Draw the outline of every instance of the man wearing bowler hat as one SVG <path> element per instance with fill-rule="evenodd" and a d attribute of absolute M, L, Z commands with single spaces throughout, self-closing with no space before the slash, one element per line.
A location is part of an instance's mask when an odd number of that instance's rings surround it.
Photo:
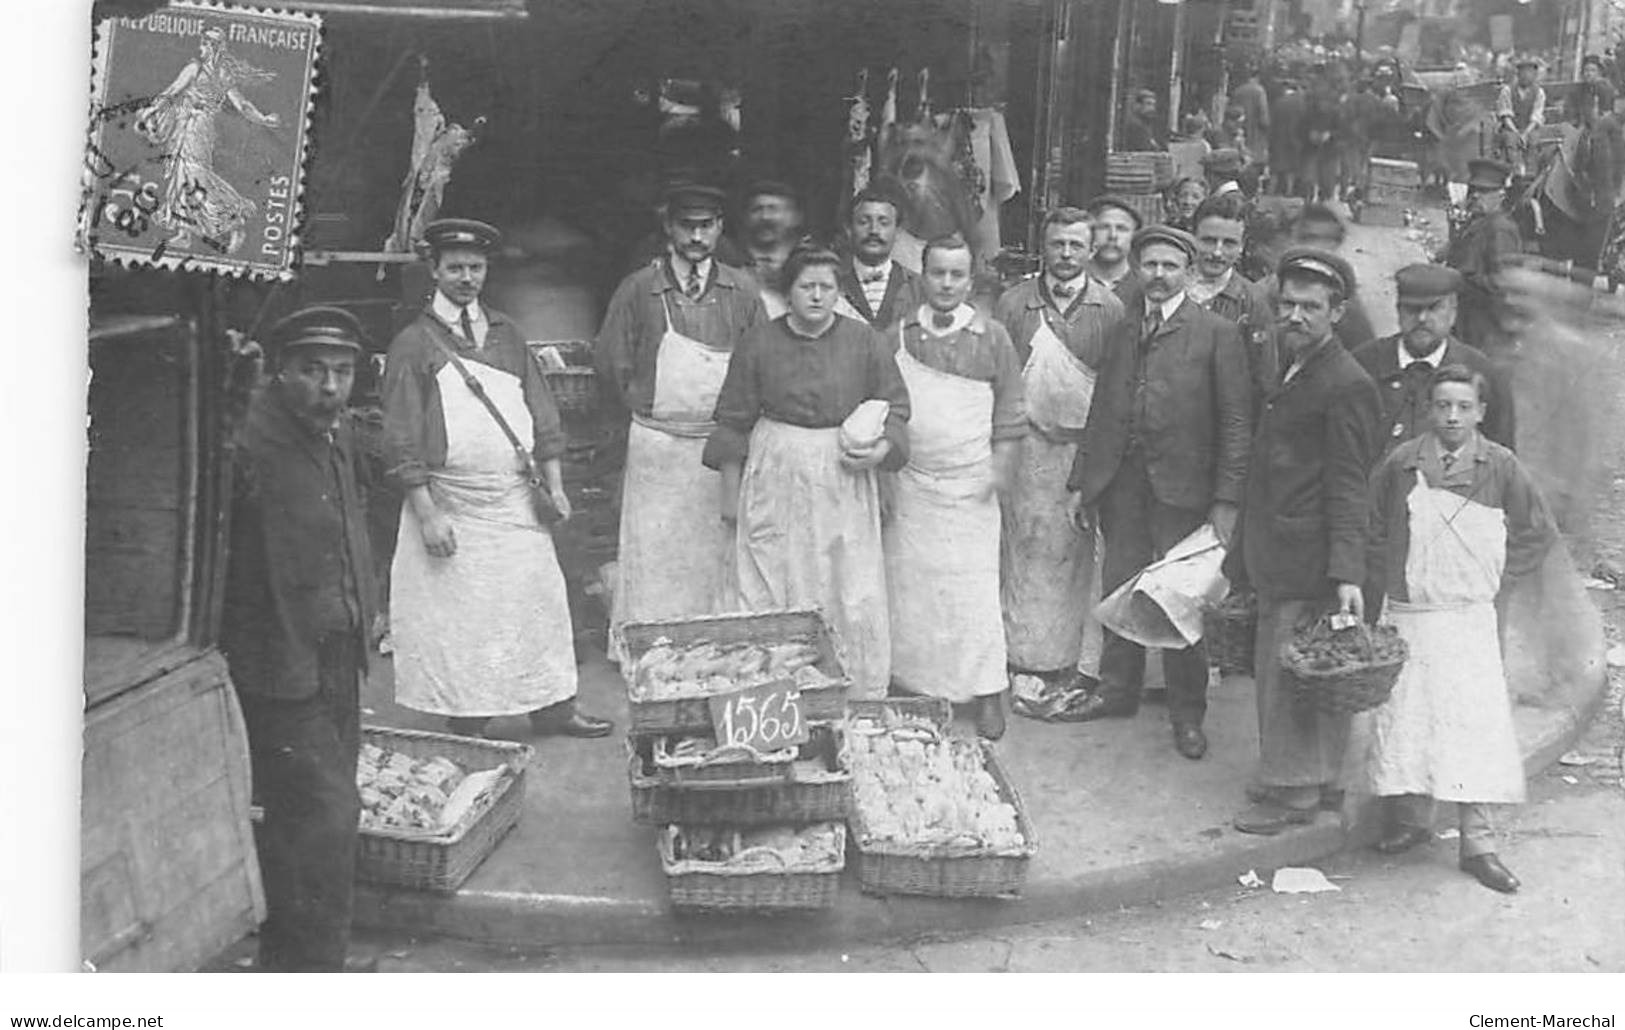
<path fill-rule="evenodd" d="M 1522 252 L 1522 239 L 1516 223 L 1503 209 L 1510 168 L 1505 163 L 1489 159 L 1470 160 L 1466 204 L 1471 220 L 1450 242 L 1445 262 L 1463 275 L 1457 330 L 1460 340 L 1495 358 L 1510 343 L 1501 327 L 1504 301 L 1495 277 Z"/>
<path fill-rule="evenodd" d="M 436 288 L 429 306 L 390 344 L 383 391 L 387 461 L 406 494 L 391 573 L 391 628 L 397 701 L 408 708 L 445 717 L 454 733 L 481 737 L 493 718 L 526 715 L 535 734 L 605 737 L 612 724 L 577 711 L 577 673 L 565 583 L 553 544 L 553 524 L 571 516 L 560 463 L 565 443 L 560 417 L 537 363 L 515 322 L 480 302 L 491 253 L 500 248 L 500 234 L 485 222 L 444 218 L 425 227 L 424 239 Z"/>
<path fill-rule="evenodd" d="M 1483 375 L 1490 385 L 1485 418 L 1479 429 L 1486 437 L 1509 448 L 1513 446 L 1514 413 L 1510 394 L 1485 356 L 1455 339 L 1451 333 L 1458 317 L 1457 297 L 1462 285 L 1461 274 L 1443 264 L 1419 263 L 1402 268 L 1395 276 L 1399 333 L 1371 340 L 1353 350 L 1352 355 L 1379 387 L 1383 404 L 1379 458 L 1397 445 L 1427 431 L 1430 406 L 1430 383 L 1435 372 L 1442 366 L 1460 364 Z"/>
<path fill-rule="evenodd" d="M 343 309 L 313 306 L 274 325 L 267 340 L 274 378 L 253 396 L 234 447 L 230 539 L 221 641 L 247 724 L 255 795 L 265 815 L 256 839 L 268 913 L 259 935 L 258 968 L 266 971 L 335 972 L 362 967 L 346 965 L 360 802 L 355 781 L 359 744 L 359 694 L 373 612 L 372 560 L 358 481 L 358 448 L 345 413 L 362 347 L 360 323 Z"/>
<path fill-rule="evenodd" d="M 1101 593 L 1106 596 L 1205 523 L 1211 523 L 1223 543 L 1231 538 L 1247 469 L 1252 423 L 1248 358 L 1236 324 L 1202 308 L 1185 293 L 1198 247 L 1189 234 L 1166 226 L 1151 226 L 1134 234 L 1130 250 L 1144 297 L 1109 332 L 1094 396 L 1068 486 L 1075 493 L 1071 503 L 1080 528 L 1099 526 L 1105 540 Z M 1208 749 L 1203 729 L 1209 668 L 1201 643 L 1162 654 L 1168 709 L 1177 751 L 1190 760 L 1200 759 Z M 1072 711 L 1077 720 L 1134 716 L 1142 696 L 1145 648 L 1108 630 L 1105 634 L 1097 693 Z"/>

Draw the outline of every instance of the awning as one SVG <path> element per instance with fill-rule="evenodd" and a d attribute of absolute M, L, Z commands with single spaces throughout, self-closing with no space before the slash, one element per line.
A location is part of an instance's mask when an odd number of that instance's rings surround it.
<path fill-rule="evenodd" d="M 528 17 L 527 0 L 280 0 L 277 7 L 316 12 L 326 15 L 359 15 L 430 19 L 445 21 L 523 19 Z"/>

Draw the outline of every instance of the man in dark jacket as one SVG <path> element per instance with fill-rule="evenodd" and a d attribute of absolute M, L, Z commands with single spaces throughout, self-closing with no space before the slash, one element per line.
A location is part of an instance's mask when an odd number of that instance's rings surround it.
<path fill-rule="evenodd" d="M 1332 330 L 1347 296 L 1349 274 L 1346 263 L 1334 253 L 1295 247 L 1282 256 L 1275 319 L 1284 372 L 1281 384 L 1267 394 L 1254 441 L 1237 544 L 1230 549 L 1223 570 L 1233 584 L 1250 584 L 1259 598 L 1255 669 L 1261 756 L 1258 783 L 1247 792 L 1255 803 L 1235 819 L 1234 826 L 1245 833 L 1270 834 L 1313 820 L 1324 796 L 1333 794 L 1347 741 L 1348 721 L 1299 705 L 1276 657 L 1299 623 L 1331 609 L 1363 615 L 1368 474 L 1376 456 L 1381 403 L 1376 386 L 1343 347 Z"/>
<path fill-rule="evenodd" d="M 1099 523 L 1105 546 L 1100 592 L 1106 596 L 1205 523 L 1211 523 L 1224 542 L 1231 536 L 1247 467 L 1251 422 L 1251 395 L 1247 357 L 1235 324 L 1203 309 L 1185 294 L 1197 246 L 1189 234 L 1162 225 L 1136 232 L 1130 252 L 1142 286 L 1143 301 L 1109 331 L 1095 392 L 1069 484 L 1080 529 Z M 1206 708 L 1207 660 L 1201 643 L 1163 653 L 1168 705 L 1177 751 L 1193 761 L 1205 755 L 1207 743 L 1201 727 Z M 1073 710 L 1078 720 L 1134 716 L 1140 702 L 1145 662 L 1145 648 L 1107 630 L 1103 646 L 1099 692 Z"/>
<path fill-rule="evenodd" d="M 235 449 L 230 553 L 221 645 L 239 694 L 249 737 L 255 791 L 265 816 L 257 841 L 268 912 L 259 937 L 259 967 L 271 971 L 343 971 L 346 967 L 360 805 L 355 781 L 359 742 L 359 692 L 375 601 L 365 511 L 357 480 L 358 453 L 345 410 L 361 350 L 361 326 L 343 309 L 317 307 L 300 311 L 277 325 L 270 334 L 276 378 L 253 398 Z"/>
<path fill-rule="evenodd" d="M 892 255 L 899 225 L 899 205 L 891 194 L 871 188 L 854 197 L 848 228 L 848 240 L 853 260 L 839 269 L 838 284 L 844 305 L 838 304 L 839 312 L 860 318 L 873 328 L 883 331 L 894 327 L 901 318 L 917 309 L 922 301 L 920 277 L 894 260 Z"/>
<path fill-rule="evenodd" d="M 1509 343 L 1501 327 L 1504 302 L 1495 278 L 1522 250 L 1521 234 L 1514 220 L 1502 210 L 1510 167 L 1501 162 L 1487 159 L 1470 160 L 1467 201 L 1472 220 L 1450 242 L 1445 263 L 1462 274 L 1461 309 L 1457 332 L 1461 341 L 1495 358 L 1502 355 Z"/>
<path fill-rule="evenodd" d="M 1399 333 L 1367 342 L 1353 351 L 1353 357 L 1378 385 L 1383 404 L 1378 457 L 1386 455 L 1393 447 L 1428 430 L 1429 386 L 1434 372 L 1445 365 L 1461 364 L 1483 375 L 1489 384 L 1486 415 L 1480 429 L 1484 436 L 1511 449 L 1514 444 L 1514 411 L 1510 392 L 1484 355 L 1451 337 L 1457 316 L 1457 294 L 1462 284 L 1459 273 L 1442 264 L 1420 263 L 1405 267 L 1396 274 Z"/>

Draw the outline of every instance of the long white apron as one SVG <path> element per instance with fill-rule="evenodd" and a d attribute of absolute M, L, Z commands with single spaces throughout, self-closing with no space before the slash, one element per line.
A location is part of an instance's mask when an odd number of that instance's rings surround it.
<path fill-rule="evenodd" d="M 538 522 L 517 457 L 509 441 L 449 362 L 437 375 L 447 439 L 446 466 L 431 473 L 429 488 L 436 506 L 451 522 L 457 550 L 448 558 L 430 556 L 423 543 L 420 524 L 410 503 L 403 506 L 391 575 L 390 611 L 396 697 L 407 708 L 438 715 L 470 717 L 516 715 L 569 699 L 577 693 L 577 674 L 566 588 L 550 532 Z M 465 362 L 519 438 L 527 441 L 534 431 L 518 377 L 476 362 Z"/>
<path fill-rule="evenodd" d="M 839 428 L 809 429 L 763 418 L 754 426 L 741 484 L 737 557 L 739 606 L 746 610 L 819 607 L 833 630 L 842 664 L 851 681 L 851 696 L 861 699 L 884 698 L 890 675 L 891 651 L 877 484 L 874 472 L 853 473 L 840 463 Z"/>
<path fill-rule="evenodd" d="M 1416 485 L 1408 496 L 1410 543 L 1405 572 L 1410 602 L 1388 602 L 1387 614 L 1409 646 L 1409 657 L 1388 701 L 1373 712 L 1371 748 L 1366 766 L 1373 794 L 1426 794 L 1446 802 L 1515 803 L 1525 799 L 1525 783 L 1501 656 L 1494 603 L 1505 561 L 1506 533 L 1504 512 L 1428 485 L 1418 470 Z"/>
<path fill-rule="evenodd" d="M 629 431 L 620 524 L 617 568 L 619 581 L 612 600 L 611 658 L 621 660 L 620 627 L 628 622 L 684 618 L 714 614 L 723 608 L 731 578 L 732 534 L 719 516 L 720 474 L 701 463 L 705 443 L 715 425 L 711 420 L 732 353 L 684 335 L 673 329 L 668 301 L 663 298 L 666 326 L 657 350 L 655 388 L 650 417 L 634 415 Z"/>
<path fill-rule="evenodd" d="M 1077 454 L 1077 441 L 1088 415 L 1096 378 L 1094 372 L 1072 354 L 1044 319 L 1035 331 L 1023 373 L 1029 420 L 1035 429 L 1022 442 L 1020 459 L 1009 496 L 1004 499 L 1001 568 L 1001 595 L 1009 663 L 1019 669 L 1045 673 L 1075 667 L 1089 675 L 1097 675 L 1103 634 L 1092 613 L 1100 599 L 1096 571 L 1099 546 L 1098 534 L 1080 532 L 1069 517 L 1067 482 Z"/>
<path fill-rule="evenodd" d="M 992 476 L 991 434 L 994 398 L 992 384 L 931 369 L 899 346 L 896 360 L 911 399 L 909 463 L 898 472 L 894 514 L 884 533 L 887 585 L 890 599 L 893 679 L 908 691 L 962 702 L 1003 691 L 1007 685 L 1007 658 L 1000 604 L 999 562 L 1000 514 L 998 500 L 988 491 Z"/>

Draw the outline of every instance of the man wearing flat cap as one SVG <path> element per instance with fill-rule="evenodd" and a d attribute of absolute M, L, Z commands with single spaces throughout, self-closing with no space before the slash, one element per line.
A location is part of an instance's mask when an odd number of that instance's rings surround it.
<path fill-rule="evenodd" d="M 763 179 L 751 183 L 742 196 L 743 228 L 742 248 L 762 292 L 764 306 L 769 318 L 776 318 L 788 310 L 785 298 L 785 285 L 780 280 L 784 263 L 801 235 L 803 220 L 799 199 L 794 189 L 785 183 Z"/>
<path fill-rule="evenodd" d="M 666 253 L 624 279 L 611 299 L 594 347 L 600 388 L 629 418 L 618 552 L 618 581 L 612 600 L 611 658 L 619 660 L 619 627 L 626 622 L 697 617 L 727 609 L 734 591 L 729 562 L 735 545 L 732 530 L 719 516 L 722 475 L 700 461 L 714 422 L 715 407 L 733 350 L 743 336 L 767 320 L 756 282 L 749 274 L 720 263 L 713 254 L 723 230 L 724 194 L 704 185 L 680 185 L 668 190 L 664 210 Z"/>
<path fill-rule="evenodd" d="M 341 308 L 315 307 L 296 312 L 273 327 L 267 344 L 274 377 L 252 397 L 233 452 L 230 539 L 221 643 L 247 724 L 255 794 L 265 813 L 257 841 L 268 915 L 259 935 L 259 968 L 270 971 L 343 971 L 346 967 L 360 804 L 355 781 L 359 742 L 359 695 L 374 607 L 372 561 L 358 471 L 359 453 L 346 410 L 363 344 L 357 320 Z"/>
<path fill-rule="evenodd" d="M 1366 578 L 1367 477 L 1378 452 L 1377 434 L 1382 410 L 1377 386 L 1337 339 L 1333 325 L 1343 315 L 1351 274 L 1346 261 L 1329 251 L 1296 246 L 1284 254 L 1278 267 L 1275 324 L 1283 375 L 1266 397 L 1253 444 L 1237 541 L 1225 557 L 1224 572 L 1234 586 L 1253 588 L 1258 600 L 1255 675 L 1261 758 L 1257 780 L 1246 792 L 1252 805 L 1234 819 L 1241 832 L 1270 835 L 1315 819 L 1318 809 L 1340 797 L 1337 781 L 1347 743 L 1348 721 L 1299 704 L 1276 656 L 1298 625 L 1331 610 L 1363 615 L 1362 586 Z"/>
<path fill-rule="evenodd" d="M 1144 298 L 1109 331 L 1095 391 L 1068 486 L 1075 494 L 1071 504 L 1080 528 L 1099 528 L 1105 540 L 1100 592 L 1106 596 L 1207 522 L 1224 543 L 1230 540 L 1247 470 L 1252 423 L 1248 358 L 1236 324 L 1206 310 L 1187 296 L 1186 286 L 1196 254 L 1196 242 L 1182 230 L 1153 225 L 1136 233 L 1130 246 Z M 1205 649 L 1199 644 L 1162 653 L 1167 702 L 1176 750 L 1188 759 L 1201 759 L 1208 745 L 1203 731 L 1208 673 Z M 1145 648 L 1107 629 L 1102 650 L 1098 691 L 1071 713 L 1079 720 L 1134 716 L 1142 696 Z"/>
<path fill-rule="evenodd" d="M 1470 216 L 1467 225 L 1450 241 L 1445 263 L 1463 275 L 1457 329 L 1459 339 L 1492 357 L 1500 355 L 1509 343 L 1502 327 L 1505 300 L 1495 277 L 1522 252 L 1522 239 L 1516 223 L 1503 209 L 1510 168 L 1505 163 L 1489 159 L 1475 159 L 1469 162 L 1466 204 Z"/>
<path fill-rule="evenodd" d="M 1540 61 L 1531 57 L 1524 57 L 1516 62 L 1516 81 L 1501 85 L 1495 107 L 1498 135 L 1503 151 L 1522 161 L 1535 131 L 1544 124 L 1547 96 L 1539 80 Z"/>
<path fill-rule="evenodd" d="M 1486 356 L 1453 338 L 1452 331 L 1458 317 L 1457 296 L 1463 282 L 1459 273 L 1445 265 L 1419 262 L 1398 270 L 1396 281 L 1399 333 L 1372 340 L 1353 350 L 1353 357 L 1377 384 L 1383 401 L 1383 420 L 1380 425 L 1380 458 L 1395 446 L 1427 431 L 1430 406 L 1430 384 L 1433 374 L 1442 366 L 1459 364 L 1483 375 L 1490 385 L 1485 419 L 1479 428 L 1486 437 L 1509 448 L 1513 446 L 1514 414 L 1510 396 Z"/>
<path fill-rule="evenodd" d="M 390 611 L 397 701 L 408 708 L 445 717 L 454 733 L 482 737 L 492 718 L 526 715 L 534 733 L 596 738 L 609 734 L 611 724 L 576 710 L 577 673 L 565 583 L 553 543 L 552 524 L 571 515 L 560 466 L 564 438 L 557 407 L 516 323 L 480 303 L 491 253 L 501 246 L 498 230 L 478 221 L 445 218 L 427 226 L 423 235 L 436 292 L 424 311 L 394 339 L 387 357 L 383 391 L 387 460 L 405 495 L 390 581 Z"/>

